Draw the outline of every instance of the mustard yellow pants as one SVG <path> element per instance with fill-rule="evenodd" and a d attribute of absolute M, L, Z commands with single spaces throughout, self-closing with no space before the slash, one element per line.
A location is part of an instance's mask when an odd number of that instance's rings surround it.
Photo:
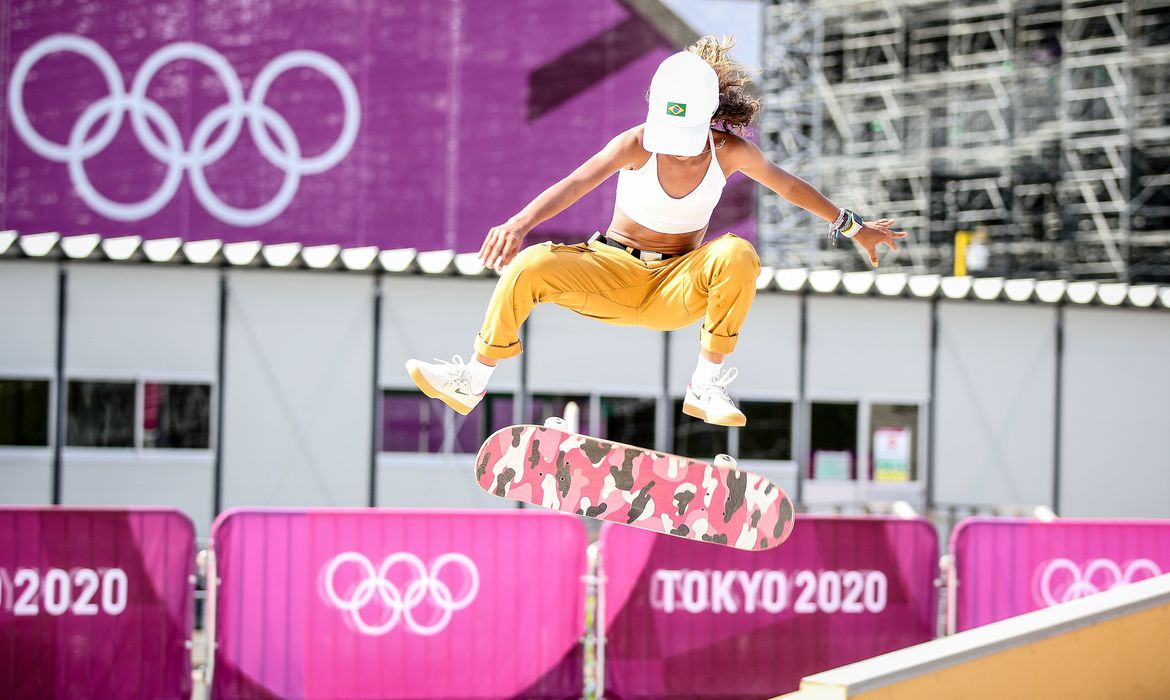
<path fill-rule="evenodd" d="M 635 325 L 657 330 L 677 330 L 705 317 L 700 333 L 700 345 L 710 352 L 724 354 L 734 351 L 740 329 L 754 300 L 760 264 L 757 254 L 750 243 L 730 233 L 717 238 L 682 256 L 646 263 L 622 250 L 599 242 L 571 245 L 546 243 L 527 247 L 506 267 L 497 284 L 475 344 L 475 352 L 490 358 L 507 359 L 522 352 L 518 331 L 537 303 L 551 302 L 588 317 L 617 325 Z"/>

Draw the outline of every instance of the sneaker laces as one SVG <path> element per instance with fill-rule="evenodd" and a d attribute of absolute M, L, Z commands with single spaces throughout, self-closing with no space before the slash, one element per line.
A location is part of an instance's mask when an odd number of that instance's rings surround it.
<path fill-rule="evenodd" d="M 444 382 L 452 386 L 456 389 L 464 389 L 468 394 L 472 393 L 471 388 L 471 376 L 470 369 L 465 363 L 460 355 L 454 355 L 451 362 L 437 358 L 433 358 L 433 362 L 438 365 L 439 371 L 443 373 L 444 377 Z"/>
<path fill-rule="evenodd" d="M 733 367 L 724 371 L 722 374 L 703 386 L 708 393 L 725 400 L 730 403 L 733 403 L 726 389 L 727 386 L 737 377 L 738 373 L 737 369 Z"/>

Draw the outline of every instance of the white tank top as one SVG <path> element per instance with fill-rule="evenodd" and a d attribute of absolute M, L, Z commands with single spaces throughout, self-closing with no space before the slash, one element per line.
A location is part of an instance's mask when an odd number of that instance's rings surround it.
<path fill-rule="evenodd" d="M 702 229 L 708 225 L 713 211 L 720 199 L 726 181 L 716 155 L 713 134 L 709 134 L 709 143 L 712 155 L 707 172 L 696 188 L 682 198 L 673 198 L 665 192 L 658 178 L 657 154 L 652 153 L 647 163 L 637 170 L 619 170 L 616 202 L 616 206 L 627 216 L 638 224 L 656 232 L 674 234 L 688 233 Z"/>

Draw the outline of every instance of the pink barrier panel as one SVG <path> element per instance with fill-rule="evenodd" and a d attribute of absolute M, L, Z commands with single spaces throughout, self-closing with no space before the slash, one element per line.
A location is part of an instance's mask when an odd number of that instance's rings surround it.
<path fill-rule="evenodd" d="M 951 591 L 954 630 L 960 631 L 1008 618 L 1170 571 L 1170 521 L 1061 519 L 1050 523 L 1030 519 L 974 517 L 963 520 L 952 533 L 951 550 L 954 556 Z"/>
<path fill-rule="evenodd" d="M 191 667 L 186 643 L 192 633 L 195 561 L 195 535 L 191 521 L 178 511 L 165 509 L 0 508 L 0 698 L 7 700 L 91 699 L 114 700 L 187 700 L 191 691 Z"/>
<path fill-rule="evenodd" d="M 575 517 L 531 511 L 307 510 L 234 510 L 220 517 L 212 529 L 219 576 L 216 662 L 211 696 L 217 700 L 263 698 L 338 700 L 417 698 L 528 698 L 577 700 L 583 693 L 581 639 L 584 629 L 585 529 Z"/>
<path fill-rule="evenodd" d="M 602 561 L 605 575 L 606 663 L 606 697 L 627 700 L 698 698 L 742 699 L 769 698 L 796 689 L 803 676 L 932 639 L 937 618 L 938 540 L 933 527 L 925 520 L 799 516 L 792 537 L 776 550 L 749 552 L 653 534 L 621 526 L 606 526 L 602 532 Z"/>

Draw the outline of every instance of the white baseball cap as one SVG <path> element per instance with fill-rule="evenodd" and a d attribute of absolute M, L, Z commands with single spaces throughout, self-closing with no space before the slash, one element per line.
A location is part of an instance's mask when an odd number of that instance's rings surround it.
<path fill-rule="evenodd" d="M 642 144 L 648 152 L 679 156 L 695 156 L 702 152 L 707 142 L 712 117 L 719 105 L 719 81 L 716 72 L 705 60 L 690 52 L 684 51 L 670 56 L 662 62 L 654 74 L 649 91 L 649 105 Z"/>

